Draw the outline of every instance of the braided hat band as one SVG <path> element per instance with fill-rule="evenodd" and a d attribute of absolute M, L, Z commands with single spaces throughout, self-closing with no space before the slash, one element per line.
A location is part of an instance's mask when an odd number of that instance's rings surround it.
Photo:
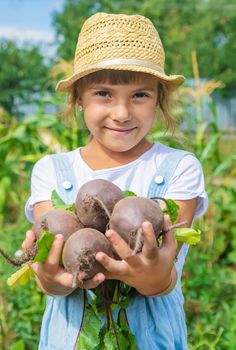
<path fill-rule="evenodd" d="M 93 72 L 105 69 L 133 71 L 147 73 L 153 75 L 166 82 L 173 91 L 183 83 L 185 78 L 181 75 L 166 75 L 164 69 L 165 56 L 163 47 L 158 33 L 150 20 L 144 16 L 136 15 L 113 14 L 97 13 L 86 20 L 82 28 L 79 36 L 75 53 L 74 64 L 74 71 L 73 75 L 66 79 L 60 81 L 57 85 L 56 89 L 60 91 L 68 91 L 75 81 Z"/>

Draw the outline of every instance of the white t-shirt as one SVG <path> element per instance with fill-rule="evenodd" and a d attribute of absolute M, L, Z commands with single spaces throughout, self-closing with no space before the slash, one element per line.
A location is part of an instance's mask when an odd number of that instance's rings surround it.
<path fill-rule="evenodd" d="M 149 187 L 158 167 L 167 155 L 176 150 L 155 142 L 151 148 L 137 159 L 125 165 L 119 166 L 112 168 L 97 170 L 92 170 L 86 163 L 81 156 L 79 148 L 67 153 L 70 162 L 75 174 L 76 180 L 78 185 L 78 189 L 86 182 L 93 179 L 105 179 L 111 181 L 123 190 L 128 190 L 132 191 L 137 195 L 147 197 Z M 198 160 L 192 155 L 186 155 L 179 163 L 169 184 L 165 197 L 177 200 L 187 200 L 197 198 L 198 204 L 195 213 L 195 218 L 197 218 L 205 213 L 208 203 L 207 195 L 205 191 L 204 178 L 202 168 Z M 51 192 L 57 189 L 57 183 L 53 163 L 49 155 L 40 159 L 34 166 L 31 179 L 31 194 L 25 206 L 25 213 L 28 220 L 33 223 L 33 208 L 34 204 L 51 199 Z"/>

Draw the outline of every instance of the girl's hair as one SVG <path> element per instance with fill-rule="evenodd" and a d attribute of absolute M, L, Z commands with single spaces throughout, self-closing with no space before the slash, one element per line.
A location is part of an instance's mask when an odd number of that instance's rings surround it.
<path fill-rule="evenodd" d="M 113 85 L 123 84 L 127 84 L 137 82 L 141 80 L 143 76 L 150 76 L 149 74 L 140 72 L 130 71 L 104 70 L 101 70 L 87 75 L 81 78 L 72 85 L 69 101 L 66 108 L 66 116 L 70 115 L 73 111 L 76 116 L 76 107 L 78 103 L 80 92 L 84 90 L 87 87 L 94 83 L 98 84 L 107 82 Z M 170 90 L 165 82 L 159 79 L 158 80 L 158 86 L 157 93 L 158 107 L 159 105 L 158 111 L 163 118 L 166 126 L 166 130 L 174 131 L 175 127 L 175 120 L 171 114 L 170 110 L 171 108 L 171 97 Z"/>

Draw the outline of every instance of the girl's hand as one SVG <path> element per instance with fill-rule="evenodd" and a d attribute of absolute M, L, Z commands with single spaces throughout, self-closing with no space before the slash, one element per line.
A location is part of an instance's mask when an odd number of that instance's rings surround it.
<path fill-rule="evenodd" d="M 144 243 L 142 252 L 132 256 L 132 250 L 120 236 L 114 230 L 108 230 L 105 234 L 122 260 L 118 261 L 113 259 L 101 252 L 97 253 L 96 258 L 105 268 L 108 272 L 105 275 L 107 279 L 115 279 L 120 280 L 129 285 L 135 287 L 142 295 L 152 295 L 164 291 L 171 283 L 171 273 L 174 266 L 176 251 L 176 241 L 172 231 L 170 231 L 163 236 L 163 241 L 161 247 L 158 247 L 152 225 L 150 222 L 144 222 L 142 226 L 144 231 Z M 164 227 L 168 226 L 166 217 Z"/>
<path fill-rule="evenodd" d="M 37 281 L 39 286 L 41 290 L 47 294 L 52 295 L 67 295 L 73 292 L 77 288 L 72 288 L 72 283 L 73 277 L 71 273 L 65 271 L 65 270 L 60 264 L 61 255 L 64 242 L 64 237 L 61 235 L 56 235 L 53 243 L 45 263 L 36 262 L 29 265 L 37 277 Z M 84 275 L 82 272 L 78 277 L 78 286 L 87 289 L 94 288 L 104 281 L 105 277 L 102 273 L 99 273 L 92 278 L 91 280 L 87 280 L 81 283 L 81 279 L 83 279 Z M 36 239 L 33 231 L 28 231 L 26 234 L 26 238 L 22 245 L 22 249 L 25 251 L 31 247 L 35 242 Z"/>

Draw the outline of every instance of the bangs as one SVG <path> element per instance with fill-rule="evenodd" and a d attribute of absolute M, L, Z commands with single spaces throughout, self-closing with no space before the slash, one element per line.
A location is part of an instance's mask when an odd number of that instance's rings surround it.
<path fill-rule="evenodd" d="M 138 82 L 144 79 L 153 76 L 151 75 L 146 73 L 133 71 L 113 70 L 104 70 L 103 68 L 103 70 L 91 73 L 82 78 L 77 82 L 77 86 L 79 90 L 93 84 L 108 83 L 113 85 L 128 84 L 136 82 Z"/>

